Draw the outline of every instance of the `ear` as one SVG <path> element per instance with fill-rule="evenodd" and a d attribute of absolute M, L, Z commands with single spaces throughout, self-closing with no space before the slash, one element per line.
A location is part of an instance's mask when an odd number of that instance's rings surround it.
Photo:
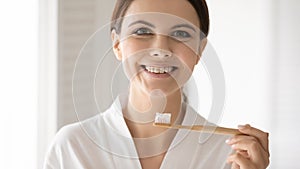
<path fill-rule="evenodd" d="M 207 44 L 207 38 L 205 38 L 201 40 L 200 45 L 198 49 L 198 55 L 196 63 L 197 65 L 199 61 L 205 48 Z"/>
<path fill-rule="evenodd" d="M 114 53 L 118 60 L 122 60 L 122 54 L 120 48 L 120 40 L 119 36 L 116 32 L 115 30 L 112 30 L 111 34 L 111 38 L 113 43 L 113 49 Z"/>

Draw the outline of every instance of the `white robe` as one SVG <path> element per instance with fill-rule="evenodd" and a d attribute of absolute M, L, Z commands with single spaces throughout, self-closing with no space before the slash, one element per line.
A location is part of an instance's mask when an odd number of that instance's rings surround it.
<path fill-rule="evenodd" d="M 126 103 L 126 98 L 118 97 L 108 110 L 84 121 L 65 126 L 57 133 L 53 142 L 46 156 L 44 164 L 44 169 L 142 169 L 137 153 L 135 145 L 124 119 L 122 112 L 122 108 Z M 179 130 L 173 140 L 162 162 L 160 169 L 226 169 L 231 167 L 225 162 L 228 156 L 232 151 L 229 145 L 225 144 L 225 140 L 231 136 L 224 135 L 206 134 L 185 130 Z M 182 125 L 203 124 L 207 121 L 201 117 L 189 106 L 187 106 Z"/>

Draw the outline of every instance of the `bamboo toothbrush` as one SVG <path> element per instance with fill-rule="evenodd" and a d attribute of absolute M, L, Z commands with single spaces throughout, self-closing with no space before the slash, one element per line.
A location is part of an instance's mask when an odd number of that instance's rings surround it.
<path fill-rule="evenodd" d="M 238 135 L 243 134 L 237 129 L 228 128 L 213 126 L 194 125 L 190 126 L 180 125 L 172 125 L 171 122 L 171 114 L 169 113 L 156 113 L 155 120 L 153 124 L 154 126 L 159 127 L 174 129 L 184 129 L 196 131 L 201 131 L 201 132 L 218 134 L 229 135 Z"/>

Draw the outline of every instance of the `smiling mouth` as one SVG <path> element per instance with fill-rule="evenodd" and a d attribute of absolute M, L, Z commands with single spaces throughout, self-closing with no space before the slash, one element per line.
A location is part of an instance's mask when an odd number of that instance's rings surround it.
<path fill-rule="evenodd" d="M 168 66 L 164 67 L 154 66 L 141 65 L 141 67 L 145 70 L 150 73 L 160 74 L 164 74 L 173 72 L 177 69 L 178 69 L 177 67 L 173 66 Z"/>

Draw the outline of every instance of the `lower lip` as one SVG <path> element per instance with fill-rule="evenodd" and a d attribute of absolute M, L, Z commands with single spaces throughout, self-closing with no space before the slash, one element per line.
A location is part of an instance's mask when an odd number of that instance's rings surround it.
<path fill-rule="evenodd" d="M 148 71 L 144 69 L 144 72 L 149 76 L 153 78 L 167 78 L 171 76 L 169 73 L 153 73 Z"/>

